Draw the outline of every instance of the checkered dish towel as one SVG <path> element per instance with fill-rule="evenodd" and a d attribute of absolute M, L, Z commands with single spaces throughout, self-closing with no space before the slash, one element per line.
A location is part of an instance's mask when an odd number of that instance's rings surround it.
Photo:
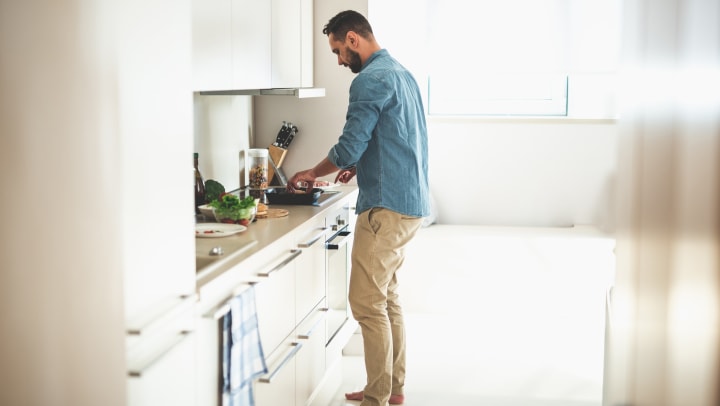
<path fill-rule="evenodd" d="M 263 374 L 268 373 L 258 327 L 258 321 L 255 302 L 255 290 L 252 286 L 229 301 L 230 310 L 223 319 L 223 406 L 254 406 L 253 387 L 252 383 L 253 379 Z"/>

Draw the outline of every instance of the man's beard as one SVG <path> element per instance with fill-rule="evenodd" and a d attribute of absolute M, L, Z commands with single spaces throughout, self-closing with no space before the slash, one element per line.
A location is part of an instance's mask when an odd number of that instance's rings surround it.
<path fill-rule="evenodd" d="M 362 66 L 362 64 L 361 59 L 358 53 L 348 49 L 347 51 L 349 58 L 349 63 L 347 64 L 350 69 L 353 73 L 357 73 L 361 70 Z"/>

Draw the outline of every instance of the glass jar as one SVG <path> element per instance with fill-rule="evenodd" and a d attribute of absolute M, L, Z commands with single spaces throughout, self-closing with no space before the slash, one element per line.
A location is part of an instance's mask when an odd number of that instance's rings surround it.
<path fill-rule="evenodd" d="M 249 189 L 267 189 L 269 180 L 268 177 L 268 149 L 250 149 L 248 152 L 248 170 L 247 170 L 249 181 Z"/>

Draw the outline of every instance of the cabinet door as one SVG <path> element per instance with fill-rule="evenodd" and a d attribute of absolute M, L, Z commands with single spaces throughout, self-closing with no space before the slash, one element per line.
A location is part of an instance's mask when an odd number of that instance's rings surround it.
<path fill-rule="evenodd" d="M 286 340 L 267 361 L 269 373 L 255 381 L 255 402 L 257 406 L 294 406 L 297 404 L 295 384 L 296 370 L 296 358 L 303 349 L 303 345 L 294 341 Z"/>
<path fill-rule="evenodd" d="M 193 406 L 195 401 L 196 320 L 195 313 L 196 297 L 192 296 L 181 300 L 169 303 L 165 311 L 143 324 L 141 329 L 134 330 L 126 337 L 126 356 L 128 372 L 127 393 L 129 406 L 148 406 L 160 404 L 169 404 L 183 406 Z"/>
<path fill-rule="evenodd" d="M 313 87 L 313 0 L 272 0 L 272 88 L 281 88 Z"/>
<path fill-rule="evenodd" d="M 303 251 L 297 250 L 284 250 L 275 254 L 275 260 L 257 274 L 263 279 L 255 285 L 257 310 L 261 340 L 265 354 L 269 356 L 274 352 L 284 339 L 290 335 L 295 327 L 295 261 Z"/>
<path fill-rule="evenodd" d="M 323 300 L 308 316 L 298 327 L 297 334 L 298 342 L 303 344 L 302 352 L 301 350 L 298 355 L 296 368 L 297 372 L 296 381 L 296 389 L 299 405 L 306 405 L 319 387 L 326 370 L 325 355 L 325 333 L 327 316 L 328 312 Z"/>
<path fill-rule="evenodd" d="M 254 89 L 271 88 L 271 3 L 267 1 L 239 0 L 193 0 L 193 89 L 200 91 Z"/>
<path fill-rule="evenodd" d="M 158 405 L 195 406 L 195 377 L 193 369 L 195 358 L 195 337 L 193 333 L 185 333 L 164 344 L 168 346 L 167 351 L 159 350 L 158 358 L 154 360 L 148 365 L 133 372 L 134 376 L 128 378 L 128 406 L 154 406 Z"/>
<path fill-rule="evenodd" d="M 117 197 L 123 204 L 123 255 L 125 304 L 125 315 L 128 326 L 165 303 L 195 292 L 193 214 L 192 174 L 193 104 L 191 88 L 191 4 L 189 0 L 130 0 L 122 2 L 118 25 L 117 85 L 118 99 L 120 149 L 118 155 L 124 172 L 117 184 Z M 167 203 L 168 196 L 172 196 L 173 205 Z"/>
<path fill-rule="evenodd" d="M 267 1 L 247 0 L 233 0 L 232 15 L 232 51 L 233 89 L 264 89 L 272 87 L 270 74 L 271 68 L 271 2 Z"/>
<path fill-rule="evenodd" d="M 232 70 L 232 54 L 233 50 L 232 37 L 232 0 L 193 0 L 192 21 L 193 31 L 192 35 L 193 45 L 193 90 L 223 90 L 228 88 L 232 82 L 233 77 Z"/>
<path fill-rule="evenodd" d="M 322 219 L 311 226 L 310 231 L 302 236 L 298 243 L 298 248 L 303 251 L 303 255 L 298 259 L 296 269 L 296 320 L 299 324 L 317 305 L 325 296 L 326 287 L 325 268 L 325 256 L 324 243 L 326 239 L 327 231 L 324 225 L 324 221 Z"/>

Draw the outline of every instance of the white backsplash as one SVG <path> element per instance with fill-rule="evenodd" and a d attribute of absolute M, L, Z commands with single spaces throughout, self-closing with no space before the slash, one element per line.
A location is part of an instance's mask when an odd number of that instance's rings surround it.
<path fill-rule="evenodd" d="M 194 150 L 199 153 L 199 167 L 204 179 L 213 179 L 222 183 L 228 191 L 246 185 L 246 177 L 244 169 L 244 153 L 251 146 L 252 132 L 252 96 L 205 96 L 194 94 Z"/>

